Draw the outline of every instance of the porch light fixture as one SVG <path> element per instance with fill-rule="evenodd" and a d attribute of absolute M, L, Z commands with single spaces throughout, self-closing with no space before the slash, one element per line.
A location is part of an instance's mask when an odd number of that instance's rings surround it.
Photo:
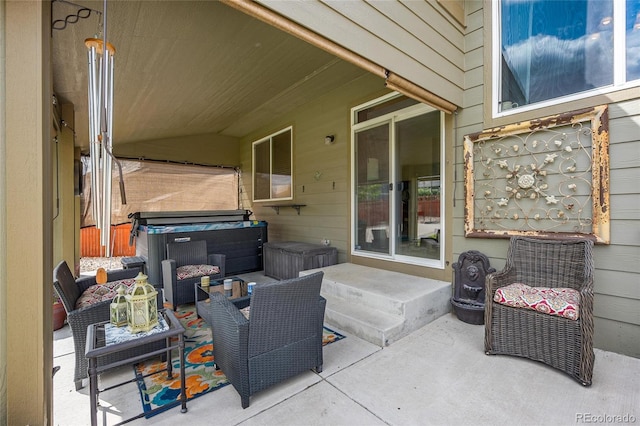
<path fill-rule="evenodd" d="M 103 0 L 102 27 L 103 38 L 86 38 L 85 43 L 88 53 L 88 98 L 89 138 L 91 165 L 91 192 L 93 199 L 93 214 L 101 236 L 100 241 L 101 245 L 105 247 L 105 256 L 111 257 L 111 237 L 110 233 L 111 223 L 111 189 L 113 161 L 117 165 L 120 177 L 120 189 L 122 204 L 126 204 L 121 165 L 112 153 L 114 73 L 114 65 L 115 47 L 107 41 L 107 0 Z"/>

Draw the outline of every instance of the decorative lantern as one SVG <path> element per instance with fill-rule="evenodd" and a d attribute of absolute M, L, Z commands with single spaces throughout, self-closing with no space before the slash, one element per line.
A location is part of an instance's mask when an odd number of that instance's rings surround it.
<path fill-rule="evenodd" d="M 140 272 L 135 278 L 135 283 L 130 293 L 126 295 L 127 305 L 127 316 L 128 328 L 130 332 L 135 333 L 150 330 L 158 324 L 157 299 L 156 301 L 157 292 L 153 286 L 147 282 L 147 276 Z"/>
<path fill-rule="evenodd" d="M 122 326 L 127 325 L 127 301 L 125 295 L 125 286 L 118 286 L 117 293 L 118 293 L 110 305 L 110 323 L 118 327 Z"/>

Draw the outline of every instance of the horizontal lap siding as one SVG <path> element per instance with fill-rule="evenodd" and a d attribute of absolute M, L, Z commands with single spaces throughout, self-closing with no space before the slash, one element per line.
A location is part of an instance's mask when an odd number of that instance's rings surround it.
<path fill-rule="evenodd" d="M 594 252 L 596 270 L 594 274 L 595 302 L 595 347 L 640 358 L 640 184 L 640 143 L 638 129 L 640 125 L 640 102 L 636 99 L 609 105 L 610 153 L 610 181 L 611 245 L 596 245 Z M 484 17 L 480 7 L 469 7 L 480 3 L 467 3 L 467 32 L 465 38 L 466 71 L 465 82 L 464 108 L 459 112 L 455 160 L 456 173 L 455 186 L 455 206 L 453 210 L 453 244 L 455 261 L 461 252 L 469 250 L 479 250 L 488 256 L 492 266 L 499 270 L 504 267 L 508 243 L 508 239 L 465 238 L 464 233 L 464 188 L 462 147 L 463 135 L 484 130 L 483 113 L 484 92 L 491 91 L 491 87 L 483 87 L 484 69 L 482 57 L 489 58 L 481 52 L 491 47 L 482 45 L 483 22 L 477 18 Z"/>
<path fill-rule="evenodd" d="M 284 2 L 276 0 L 258 0 L 261 4 L 405 79 L 458 106 L 462 106 L 464 82 L 464 28 L 447 10 L 439 0 L 414 1 L 410 0 L 390 1 L 324 1 Z M 317 216 L 308 206 L 301 209 L 300 217 L 290 209 L 286 213 L 291 218 L 291 223 L 281 223 L 281 217 L 258 207 L 253 208 L 261 214 L 272 214 L 273 227 L 270 221 L 270 238 L 290 237 L 304 241 L 315 242 L 318 237 L 331 239 L 339 249 L 340 262 L 348 258 L 351 227 L 349 223 L 350 205 L 349 190 L 350 175 L 344 175 L 345 192 L 343 196 L 346 203 L 327 201 Z M 322 197 L 300 191 L 302 183 L 299 179 L 296 183 L 296 203 L 311 200 L 307 204 L 317 203 Z M 299 156 L 295 160 L 312 171 L 318 161 L 311 151 Z M 348 99 L 350 108 L 375 98 L 372 91 L 360 93 Z M 344 171 L 350 169 L 348 140 L 341 152 L 332 158 L 340 164 L 344 158 L 347 162 Z M 444 272 L 448 280 L 450 273 L 445 271 L 422 268 L 418 274 L 436 274 L 440 279 Z M 334 227 L 326 222 L 345 214 L 345 227 Z M 349 132 L 348 111 L 343 113 L 345 129 Z M 323 170 L 321 182 L 326 178 L 333 182 Z M 308 180 L 309 175 L 301 177 L 296 170 L 296 176 Z M 314 186 L 305 185 L 306 190 L 314 190 Z M 340 188 L 342 183 L 338 180 L 335 188 Z M 416 268 L 407 266 L 415 273 Z M 466 2 L 457 2 L 460 7 Z M 450 158 L 451 153 L 447 151 L 446 156 Z M 320 114 L 316 121 L 322 121 Z"/>
<path fill-rule="evenodd" d="M 640 187 L 640 135 L 638 131 L 640 124 L 640 105 L 638 99 L 609 105 L 610 150 L 611 168 L 610 180 L 611 234 L 611 246 L 596 246 L 593 254 L 596 258 L 595 293 L 594 309 L 596 317 L 596 345 L 613 345 L 614 350 L 640 358 Z M 619 335 L 620 339 L 615 340 L 607 333 L 612 332 Z"/>
<path fill-rule="evenodd" d="M 325 37 L 334 42 L 457 105 L 462 105 L 464 55 L 461 49 L 463 37 L 461 27 L 451 23 L 449 15 L 437 2 L 423 2 L 409 1 L 403 2 L 327 1 L 284 2 L 277 0 L 261 0 L 261 4 Z"/>
<path fill-rule="evenodd" d="M 242 167 L 243 207 L 252 210 L 258 219 L 268 221 L 269 241 L 298 241 L 318 244 L 325 239 L 330 240 L 332 246 L 338 248 L 338 262 L 346 262 L 349 250 L 350 174 L 350 108 L 358 104 L 387 92 L 382 83 L 382 78 L 367 75 L 353 81 L 346 86 L 335 88 L 324 95 L 282 117 L 269 128 L 254 133 L 243 140 L 242 153 Z M 252 203 L 251 142 L 289 125 L 293 125 L 294 200 Z M 290 207 L 280 207 L 278 213 L 267 205 L 284 205 L 293 203 L 307 205 L 300 208 L 300 213 Z M 326 145 L 323 140 L 328 135 L 335 135 L 334 144 Z"/>

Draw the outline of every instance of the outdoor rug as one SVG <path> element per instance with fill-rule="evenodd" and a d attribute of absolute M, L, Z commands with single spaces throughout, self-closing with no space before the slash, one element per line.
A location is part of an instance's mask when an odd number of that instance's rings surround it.
<path fill-rule="evenodd" d="M 175 314 L 185 329 L 185 367 L 187 399 L 191 400 L 207 393 L 221 388 L 229 384 L 224 374 L 219 370 L 215 370 L 215 364 L 213 359 L 211 333 L 209 327 L 203 319 L 196 316 L 194 304 L 180 306 Z M 180 374 L 178 353 L 175 349 L 172 353 L 173 379 L 167 379 L 166 372 L 143 377 L 153 372 L 160 371 L 166 369 L 166 363 L 157 358 L 151 359 L 134 365 L 134 371 L 141 397 L 144 412 L 146 413 L 161 406 L 163 408 L 146 416 L 148 418 L 165 410 L 179 405 L 180 389 Z M 342 339 L 346 337 L 324 326 L 323 346 Z"/>

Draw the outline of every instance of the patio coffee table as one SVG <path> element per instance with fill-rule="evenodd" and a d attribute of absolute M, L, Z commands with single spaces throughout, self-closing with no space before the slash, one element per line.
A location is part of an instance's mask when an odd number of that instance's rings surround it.
<path fill-rule="evenodd" d="M 159 325 L 147 332 L 137 333 L 130 333 L 124 328 L 115 327 L 107 321 L 89 325 L 87 329 L 87 336 L 85 356 L 88 360 L 88 369 L 90 385 L 90 413 L 92 426 L 97 426 L 98 394 L 102 392 L 113 389 L 136 380 L 136 378 L 102 389 L 98 388 L 98 375 L 110 369 L 129 364 L 161 354 L 166 354 L 167 360 L 166 368 L 148 375 L 155 374 L 167 371 L 167 378 L 172 379 L 171 350 L 178 348 L 179 354 L 181 393 L 181 413 L 187 412 L 187 406 L 184 364 L 184 328 L 169 309 L 162 309 L 158 314 Z M 140 355 L 130 357 L 98 367 L 98 359 L 102 357 L 144 346 L 166 338 L 166 348 L 156 350 Z M 163 408 L 159 407 L 148 412 L 137 415 L 121 422 L 119 425 L 153 413 Z M 178 338 L 177 343 L 171 344 L 171 338 Z"/>
<path fill-rule="evenodd" d="M 223 283 L 224 279 L 223 279 L 211 280 L 208 291 L 202 288 L 201 284 L 199 283 L 194 284 L 196 310 L 197 316 L 201 318 L 207 316 L 208 316 L 209 304 L 209 294 L 216 292 L 224 293 Z M 243 297 L 247 297 L 247 283 L 242 279 L 238 277 L 226 277 L 225 279 L 233 279 L 232 295 L 228 299 L 237 299 Z"/>
<path fill-rule="evenodd" d="M 228 298 L 234 299 L 248 295 L 247 294 L 247 283 L 242 279 L 238 277 L 225 277 L 227 278 L 213 280 L 210 282 L 209 291 L 203 289 L 200 283 L 195 283 L 195 297 L 196 303 L 209 297 L 209 293 L 216 292 L 224 293 L 224 289 L 223 285 L 224 279 L 232 279 L 232 295 Z"/>

